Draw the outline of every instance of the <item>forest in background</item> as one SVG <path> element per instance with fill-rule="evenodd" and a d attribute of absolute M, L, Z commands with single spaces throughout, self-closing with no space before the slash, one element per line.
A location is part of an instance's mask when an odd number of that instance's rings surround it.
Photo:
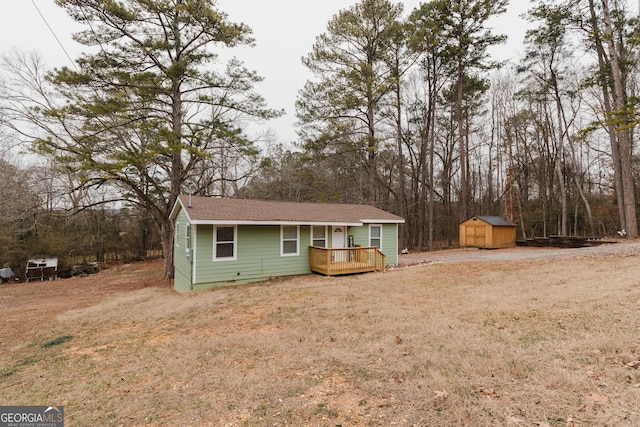
<path fill-rule="evenodd" d="M 3 228 L 0 264 L 14 265 L 30 254 L 80 254 L 98 258 L 114 251 L 124 257 L 144 257 L 148 248 L 163 248 L 166 277 L 171 277 L 173 229 L 168 215 L 179 193 L 227 197 L 371 204 L 404 217 L 400 246 L 424 251 L 456 245 L 459 223 L 473 215 L 500 215 L 518 224 L 518 239 L 554 235 L 607 237 L 619 234 L 637 238 L 636 189 L 639 176 L 635 144 L 638 115 L 638 17 L 631 13 L 631 5 L 621 0 L 561 0 L 532 2 L 523 56 L 506 63 L 495 62 L 488 53 L 506 37 L 487 28 L 487 20 L 506 11 L 507 0 L 432 0 L 406 12 L 401 4 L 382 0 L 365 0 L 335 14 L 302 61 L 314 75 L 300 91 L 297 102 L 298 140 L 293 145 L 269 144 L 268 137 L 248 134 L 248 123 L 280 116 L 253 90 L 261 77 L 234 59 L 223 64 L 216 53 L 242 45 L 253 45 L 250 27 L 232 22 L 209 0 L 121 1 L 117 2 L 57 0 L 70 16 L 87 27 L 75 38 L 93 50 L 77 59 L 75 67 L 48 70 L 35 55 L 17 52 L 3 55 L 0 94 L 0 141 L 3 150 L 0 216 Z M 33 152 L 29 163 L 16 161 L 16 150 Z"/>

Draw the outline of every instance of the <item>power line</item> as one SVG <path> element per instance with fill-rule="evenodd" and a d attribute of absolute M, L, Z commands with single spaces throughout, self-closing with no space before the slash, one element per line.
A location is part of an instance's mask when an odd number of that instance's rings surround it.
<path fill-rule="evenodd" d="M 50 25 L 45 17 L 36 4 L 34 0 L 31 0 L 31 2 L 38 13 L 49 29 L 51 33 L 69 60 L 77 71 L 77 67 L 75 63 L 63 45 L 53 29 Z"/>

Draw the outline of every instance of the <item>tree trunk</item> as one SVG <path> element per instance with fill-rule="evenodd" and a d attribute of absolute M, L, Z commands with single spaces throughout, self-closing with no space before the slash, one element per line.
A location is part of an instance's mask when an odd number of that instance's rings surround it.
<path fill-rule="evenodd" d="M 431 97 L 432 106 L 430 110 L 430 123 L 429 127 L 430 131 L 429 140 L 429 160 L 428 191 L 429 189 L 428 198 L 428 251 L 434 251 L 434 226 L 435 188 L 434 164 L 435 158 L 435 140 L 436 136 L 435 131 L 437 96 L 436 93 L 436 87 L 435 73 L 434 76 L 434 86 Z"/>
<path fill-rule="evenodd" d="M 377 173 L 376 162 L 376 147 L 374 121 L 374 114 L 373 101 L 369 100 L 368 105 L 367 115 L 368 119 L 368 142 L 367 146 L 368 150 L 368 180 L 369 186 L 368 203 L 373 206 L 375 206 L 377 197 L 376 196 L 376 177 Z"/>
<path fill-rule="evenodd" d="M 589 0 L 590 15 L 593 28 L 592 33 L 594 37 L 594 46 L 597 53 L 600 85 L 602 93 L 605 117 L 611 117 L 613 110 L 611 103 L 609 86 L 605 76 L 606 75 L 605 68 L 608 61 L 603 44 L 598 25 L 598 20 L 595 9 L 594 0 Z M 617 202 L 620 225 L 621 229 L 626 229 L 626 217 L 623 186 L 622 179 L 622 171 L 620 149 L 615 127 L 609 122 L 607 126 L 610 142 Z"/>
<path fill-rule="evenodd" d="M 564 164 L 564 129 L 562 119 L 562 106 L 560 97 L 557 86 L 557 81 L 554 75 L 554 95 L 556 99 L 557 119 L 558 120 L 557 127 L 558 136 L 557 139 L 557 156 L 555 166 L 560 193 L 561 212 L 559 236 L 567 236 L 568 210 L 568 198 L 565 179 L 562 167 Z"/>
<path fill-rule="evenodd" d="M 166 213 L 166 219 L 156 219 L 160 226 L 159 228 L 164 258 L 164 278 L 171 279 L 174 277 L 173 264 L 173 225 L 169 219 L 168 214 L 175 203 L 181 191 L 181 187 L 184 180 L 184 166 L 182 162 L 182 100 L 179 80 L 174 80 L 172 84 L 172 137 L 171 146 L 173 150 L 171 174 L 171 186 Z"/>
<path fill-rule="evenodd" d="M 399 196 L 399 213 L 401 217 L 407 219 L 407 198 L 405 185 L 405 170 L 403 150 L 402 114 L 400 69 L 399 61 L 396 58 L 396 64 L 395 64 L 397 76 L 395 84 L 396 84 L 396 132 L 398 156 L 398 174 Z M 407 246 L 406 241 L 406 223 L 399 226 L 399 249 L 402 250 Z"/>
<path fill-rule="evenodd" d="M 566 138 L 570 149 L 572 164 L 577 168 L 579 163 L 577 158 L 574 141 L 569 132 L 569 123 L 566 117 L 562 103 L 560 103 L 562 123 L 566 134 Z M 584 204 L 590 229 L 590 233 L 594 233 L 594 228 L 593 217 L 591 207 L 582 187 L 574 173 L 573 181 L 580 197 L 580 198 Z"/>
<path fill-rule="evenodd" d="M 168 279 L 172 279 L 174 276 L 174 230 L 173 223 L 168 216 L 159 226 L 161 243 L 164 257 L 164 271 L 163 278 Z"/>
<path fill-rule="evenodd" d="M 140 211 L 140 218 L 138 222 L 137 251 L 136 258 L 142 260 L 146 258 L 147 254 L 147 243 L 148 239 L 147 224 L 147 220 L 145 210 L 141 208 Z"/>
<path fill-rule="evenodd" d="M 468 154 L 464 132 L 463 101 L 463 73 L 461 61 L 459 59 L 458 68 L 457 97 L 456 104 L 456 110 L 458 133 L 458 140 L 460 156 L 460 208 L 459 217 L 460 223 L 468 218 L 468 184 L 467 158 Z"/>
<path fill-rule="evenodd" d="M 626 229 L 627 237 L 632 238 L 638 237 L 638 230 L 636 214 L 635 197 L 635 188 L 633 176 L 632 161 L 633 150 L 631 136 L 628 130 L 623 126 L 616 129 L 620 148 L 621 173 L 622 177 L 622 187 L 624 195 L 624 207 L 626 222 Z M 626 97 L 624 85 L 624 79 L 619 64 L 620 60 L 617 49 L 614 43 L 613 30 L 611 22 L 608 4 L 608 0 L 602 0 L 603 12 L 603 19 L 605 27 L 605 37 L 607 44 L 609 53 L 610 65 L 614 87 L 614 102 L 615 116 L 624 118 L 624 124 L 629 122 L 626 112 L 624 114 L 626 103 Z"/>

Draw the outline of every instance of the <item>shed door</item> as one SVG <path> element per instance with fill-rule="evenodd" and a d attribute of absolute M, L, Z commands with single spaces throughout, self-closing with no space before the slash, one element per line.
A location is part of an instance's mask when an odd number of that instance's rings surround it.
<path fill-rule="evenodd" d="M 481 247 L 486 247 L 486 226 L 482 225 L 469 225 L 465 227 L 466 233 L 466 241 L 468 246 Z"/>

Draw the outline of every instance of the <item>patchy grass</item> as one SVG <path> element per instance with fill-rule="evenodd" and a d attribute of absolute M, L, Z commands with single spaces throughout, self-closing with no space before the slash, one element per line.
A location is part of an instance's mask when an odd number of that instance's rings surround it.
<path fill-rule="evenodd" d="M 65 405 L 66 424 L 113 426 L 176 425 L 243 426 L 283 425 L 292 426 L 414 426 L 441 425 L 636 426 L 640 420 L 640 342 L 640 257 L 607 255 L 573 259 L 488 261 L 433 264 L 381 273 L 333 278 L 309 276 L 179 295 L 153 278 L 160 276 L 160 264 L 140 265 L 106 271 L 90 278 L 0 287 L 0 308 L 5 315 L 0 322 L 0 367 L 2 404 Z"/>
<path fill-rule="evenodd" d="M 66 342 L 73 338 L 72 336 L 68 335 L 64 335 L 48 342 L 43 345 L 43 348 L 48 348 L 65 343 Z"/>

